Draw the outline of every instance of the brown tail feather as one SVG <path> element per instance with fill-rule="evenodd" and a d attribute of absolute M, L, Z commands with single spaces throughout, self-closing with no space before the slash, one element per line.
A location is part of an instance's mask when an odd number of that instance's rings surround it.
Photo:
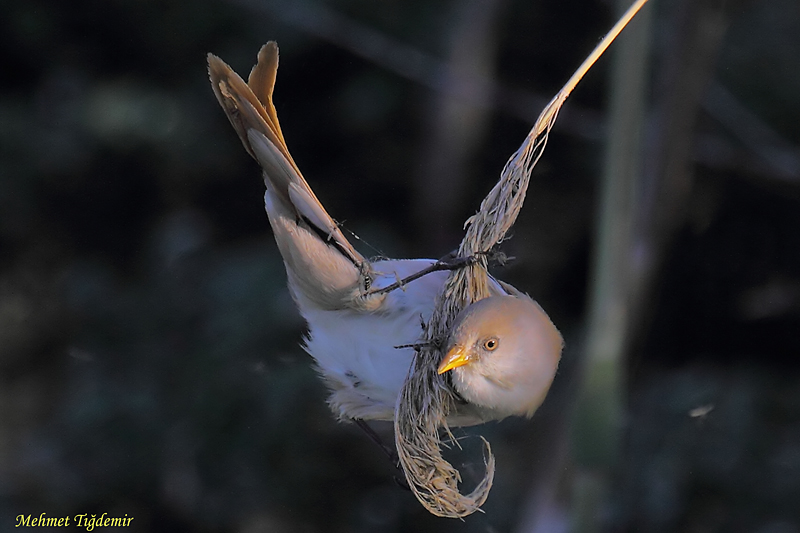
<path fill-rule="evenodd" d="M 273 201 L 267 203 L 271 223 L 292 279 L 297 280 L 309 299 L 327 307 L 338 305 L 333 303 L 337 298 L 330 295 L 330 286 L 321 287 L 319 281 L 330 277 L 332 264 L 339 265 L 333 270 L 340 272 L 339 278 L 332 280 L 345 304 L 355 286 L 363 285 L 370 265 L 352 246 L 319 201 L 303 177 L 287 148 L 272 99 L 278 64 L 278 49 L 275 42 L 269 42 L 260 49 L 256 66 L 252 69 L 247 83 L 218 57 L 212 54 L 208 55 L 209 74 L 215 95 L 248 153 L 258 161 L 264 171 L 265 184 Z M 340 262 L 346 259 L 353 271 Z M 292 231 L 291 226 L 308 231 Z"/>

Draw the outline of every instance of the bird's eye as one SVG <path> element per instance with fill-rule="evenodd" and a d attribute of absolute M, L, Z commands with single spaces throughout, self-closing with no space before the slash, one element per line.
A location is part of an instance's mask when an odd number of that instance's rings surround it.
<path fill-rule="evenodd" d="M 492 338 L 485 341 L 483 346 L 487 351 L 491 351 L 495 350 L 498 346 L 499 342 L 496 338 Z"/>

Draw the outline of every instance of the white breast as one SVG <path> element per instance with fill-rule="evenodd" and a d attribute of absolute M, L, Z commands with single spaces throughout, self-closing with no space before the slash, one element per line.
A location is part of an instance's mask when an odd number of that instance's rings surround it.
<path fill-rule="evenodd" d="M 331 390 L 329 405 L 340 417 L 385 420 L 392 420 L 397 397 L 410 367 L 414 352 L 412 348 L 394 348 L 400 345 L 416 343 L 422 334 L 422 322 L 430 319 L 435 299 L 447 276 L 447 272 L 435 272 L 409 283 L 403 290 L 390 291 L 378 312 L 366 313 L 349 310 L 323 311 L 316 309 L 300 309 L 309 326 L 309 333 L 305 349 L 314 357 L 319 371 Z M 384 287 L 429 266 L 434 260 L 382 260 L 372 264 L 378 274 L 371 288 Z"/>

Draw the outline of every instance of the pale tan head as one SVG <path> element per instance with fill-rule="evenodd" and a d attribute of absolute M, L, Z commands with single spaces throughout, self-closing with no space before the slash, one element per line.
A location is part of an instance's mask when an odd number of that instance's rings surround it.
<path fill-rule="evenodd" d="M 514 296 L 493 296 L 474 303 L 463 310 L 457 317 L 445 348 L 445 356 L 438 369 L 439 373 L 452 372 L 452 382 L 459 394 L 468 402 L 493 410 L 501 417 L 516 415 L 531 416 L 543 401 L 555 376 L 563 345 L 563 339 L 547 315 L 537 303 L 525 295 Z"/>

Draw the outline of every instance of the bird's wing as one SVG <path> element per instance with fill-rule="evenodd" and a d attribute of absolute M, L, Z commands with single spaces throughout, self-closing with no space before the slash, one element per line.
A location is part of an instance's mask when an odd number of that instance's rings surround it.
<path fill-rule="evenodd" d="M 371 279 L 369 262 L 355 250 L 314 194 L 290 155 L 282 133 L 272 98 L 278 64 L 278 49 L 275 42 L 269 42 L 260 49 L 256 66 L 252 69 L 247 83 L 216 55 L 208 54 L 209 73 L 214 93 L 247 151 L 262 167 L 266 188 L 265 205 L 276 240 L 286 265 L 290 286 L 300 306 L 327 310 L 366 307 L 368 299 L 363 298 Z"/>

